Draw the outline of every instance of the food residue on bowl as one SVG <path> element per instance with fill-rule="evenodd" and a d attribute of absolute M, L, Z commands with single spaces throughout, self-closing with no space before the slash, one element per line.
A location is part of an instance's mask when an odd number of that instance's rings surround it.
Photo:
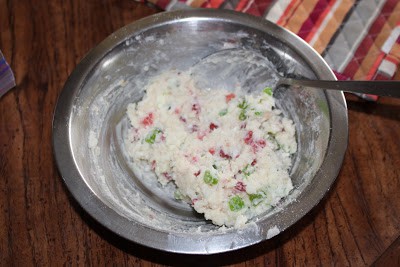
<path fill-rule="evenodd" d="M 288 195 L 293 188 L 289 173 L 292 162 L 291 157 L 296 151 L 295 127 L 292 121 L 284 116 L 281 110 L 277 108 L 270 88 L 265 88 L 261 93 L 249 95 L 236 88 L 232 91 L 215 88 L 207 90 L 197 88 L 189 72 L 170 71 L 153 78 L 147 86 L 145 95 L 140 102 L 129 104 L 127 111 L 131 126 L 126 137 L 125 144 L 129 155 L 135 165 L 144 166 L 146 170 L 154 172 L 162 186 L 172 182 L 177 186 L 174 196 L 177 200 L 188 202 L 197 212 L 204 214 L 205 218 L 217 225 L 241 227 L 252 218 L 274 207 L 280 200 Z"/>

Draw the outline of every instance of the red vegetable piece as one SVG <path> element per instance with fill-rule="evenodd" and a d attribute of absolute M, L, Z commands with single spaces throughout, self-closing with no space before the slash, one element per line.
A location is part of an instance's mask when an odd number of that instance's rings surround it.
<path fill-rule="evenodd" d="M 236 183 L 235 188 L 237 190 L 242 192 L 246 192 L 246 185 L 239 181 L 239 182 Z"/>
<path fill-rule="evenodd" d="M 263 148 L 267 145 L 266 144 L 265 140 L 261 139 L 262 140 L 258 140 L 257 143 L 259 147 Z"/>
<path fill-rule="evenodd" d="M 248 131 L 244 139 L 244 142 L 249 145 L 252 143 L 253 143 L 253 139 L 252 135 L 253 137 L 253 133 L 252 131 Z"/>
<path fill-rule="evenodd" d="M 214 124 L 215 123 L 210 123 L 209 127 L 211 131 L 218 128 L 218 125 Z"/>
<path fill-rule="evenodd" d="M 257 152 L 258 151 L 266 146 L 266 142 L 265 141 L 261 139 L 262 140 L 259 140 L 255 142 L 251 143 L 251 144 L 253 151 L 253 152 Z"/>
<path fill-rule="evenodd" d="M 149 113 L 142 121 L 142 124 L 146 126 L 149 126 L 153 124 L 153 113 Z"/>
<path fill-rule="evenodd" d="M 227 103 L 229 103 L 232 99 L 236 97 L 237 96 L 233 93 L 231 93 L 225 96 L 226 102 Z"/>
<path fill-rule="evenodd" d="M 228 154 L 226 154 L 221 148 L 219 153 L 220 157 L 227 159 L 232 159 L 232 157 Z"/>

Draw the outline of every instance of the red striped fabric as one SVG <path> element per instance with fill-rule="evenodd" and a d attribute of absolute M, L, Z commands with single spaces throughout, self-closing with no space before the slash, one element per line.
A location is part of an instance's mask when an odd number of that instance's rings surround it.
<path fill-rule="evenodd" d="M 284 27 L 288 22 L 293 15 L 296 10 L 299 6 L 300 5 L 300 1 L 291 1 L 291 2 L 286 9 L 279 20 L 278 19 L 277 24 Z"/>
<path fill-rule="evenodd" d="M 386 22 L 387 18 L 392 12 L 395 5 L 399 2 L 396 0 L 388 0 L 382 9 L 375 21 L 370 28 L 368 33 L 358 47 L 353 56 L 351 60 L 344 71 L 348 77 L 353 78 L 360 65 L 361 60 L 367 55 L 370 49 L 374 44 L 375 40 L 379 33 L 382 29 Z"/>
<path fill-rule="evenodd" d="M 310 32 L 315 32 L 318 26 L 321 22 L 323 18 L 327 13 L 330 9 L 330 4 L 325 0 L 319 0 L 310 14 L 308 18 L 303 24 L 298 33 L 298 34 L 301 38 L 305 39 L 312 33 Z M 335 1 L 330 1 L 333 2 Z"/>

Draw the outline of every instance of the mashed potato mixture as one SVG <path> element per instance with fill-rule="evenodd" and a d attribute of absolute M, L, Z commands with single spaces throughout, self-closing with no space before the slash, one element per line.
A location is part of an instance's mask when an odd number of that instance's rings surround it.
<path fill-rule="evenodd" d="M 292 190 L 293 186 L 288 173 L 292 163 L 291 155 L 296 152 L 295 128 L 292 121 L 284 117 L 281 111 L 276 108 L 271 88 L 267 88 L 255 95 L 246 94 L 238 89 L 234 91 L 221 90 L 217 88 L 208 90 L 198 89 L 188 73 L 174 72 L 167 72 L 156 77 L 149 83 L 142 101 L 128 105 L 127 112 L 131 125 L 125 141 L 129 155 L 137 166 L 145 166 L 156 174 L 162 186 L 172 181 L 176 186 L 175 198 L 189 203 L 198 212 L 204 214 L 205 218 L 217 225 L 241 227 L 251 218 L 273 207 Z"/>

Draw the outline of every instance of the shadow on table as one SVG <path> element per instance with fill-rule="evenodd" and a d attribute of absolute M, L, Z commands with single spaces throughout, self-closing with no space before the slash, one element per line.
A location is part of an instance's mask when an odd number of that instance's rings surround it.
<path fill-rule="evenodd" d="M 325 202 L 333 190 L 330 190 L 321 202 L 304 217 L 293 226 L 277 236 L 273 238 L 249 247 L 230 252 L 208 255 L 195 255 L 181 254 L 161 251 L 151 248 L 143 246 L 127 240 L 115 234 L 100 224 L 85 211 L 80 206 L 70 194 L 68 190 L 64 187 L 72 205 L 75 210 L 79 215 L 89 226 L 93 230 L 102 238 L 115 247 L 135 257 L 148 261 L 159 264 L 175 266 L 216 266 L 233 264 L 251 260 L 275 250 L 274 254 L 270 256 L 276 263 L 283 262 L 284 260 L 281 250 L 282 246 L 291 239 L 298 235 L 305 228 L 314 221 L 316 216 L 323 208 Z M 264 262 L 264 265 L 268 265 L 268 262 Z"/>
<path fill-rule="evenodd" d="M 346 95 L 346 99 L 347 105 L 349 111 L 361 112 L 363 113 L 386 118 L 393 120 L 400 121 L 400 105 L 398 99 L 382 98 L 377 102 L 373 102 L 363 101 L 353 97 Z"/>

